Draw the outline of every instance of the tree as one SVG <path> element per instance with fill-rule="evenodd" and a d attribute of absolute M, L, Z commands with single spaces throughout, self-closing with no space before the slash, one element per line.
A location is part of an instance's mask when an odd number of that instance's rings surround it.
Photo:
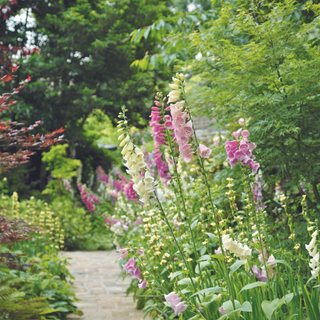
<path fill-rule="evenodd" d="M 14 89 L 11 93 L 3 93 L 0 97 L 0 141 L 6 146 L 17 146 L 18 151 L 14 153 L 0 151 L 0 173 L 7 170 L 7 169 L 15 167 L 28 161 L 33 152 L 29 149 L 32 147 L 36 147 L 41 148 L 50 146 L 55 143 L 63 140 L 63 135 L 57 137 L 57 135 L 63 132 L 63 128 L 50 133 L 50 132 L 43 135 L 40 132 L 35 135 L 26 135 L 28 132 L 38 126 L 42 121 L 38 121 L 28 127 L 22 127 L 22 123 L 14 122 L 10 120 L 3 120 L 3 113 L 9 111 L 12 106 L 17 102 L 14 100 L 9 100 L 13 95 L 18 93 L 24 86 L 24 83 L 29 82 L 31 78 L 29 76 L 25 81 L 21 82 L 19 87 Z M 5 82 L 10 82 L 13 76 L 13 72 L 18 68 L 14 68 L 11 73 L 4 76 L 0 79 L 0 85 Z"/>
<path fill-rule="evenodd" d="M 303 194 L 300 184 L 313 191 L 313 195 L 307 193 L 308 202 L 316 208 L 316 203 L 320 204 L 319 186 L 320 180 L 320 168 L 318 159 L 320 154 L 319 118 L 319 86 L 316 80 L 319 76 L 320 63 L 319 54 L 319 5 L 313 5 L 311 1 L 305 6 L 294 1 L 285 0 L 275 6 L 271 2 L 263 4 L 255 1 L 237 7 L 229 3 L 223 5 L 218 19 L 211 21 L 209 28 L 198 34 L 190 36 L 192 50 L 200 50 L 203 58 L 189 62 L 189 68 L 196 79 L 201 79 L 197 86 L 196 109 L 209 115 L 214 112 L 217 120 L 217 126 L 234 128 L 239 118 L 244 118 L 251 134 L 250 138 L 258 144 L 257 156 L 268 184 L 268 191 L 272 200 L 275 182 L 285 183 L 286 189 L 296 194 Z"/>
<path fill-rule="evenodd" d="M 116 117 L 122 105 L 127 105 L 130 111 L 130 116 L 138 126 L 146 125 L 150 110 L 146 106 L 155 89 L 158 89 L 158 76 L 161 72 L 152 72 L 140 74 L 130 67 L 133 60 L 144 55 L 146 44 L 135 45 L 130 42 L 130 32 L 137 27 L 149 23 L 158 17 L 169 13 L 166 2 L 133 0 L 129 1 L 99 1 L 78 0 L 76 1 L 61 1 L 53 3 L 41 12 L 34 10 L 37 25 L 36 30 L 35 44 L 41 49 L 41 54 L 32 56 L 24 68 L 23 76 L 32 70 L 34 80 L 23 94 L 23 109 L 32 109 L 20 115 L 24 118 L 28 117 L 30 122 L 38 118 L 44 121 L 46 129 L 52 129 L 63 125 L 66 129 L 66 136 L 70 141 L 72 148 L 84 142 L 82 134 L 82 128 L 87 118 L 94 109 L 102 109 L 112 119 Z"/>

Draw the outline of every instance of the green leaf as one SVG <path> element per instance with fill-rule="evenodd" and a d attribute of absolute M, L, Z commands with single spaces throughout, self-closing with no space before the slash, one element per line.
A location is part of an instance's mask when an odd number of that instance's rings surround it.
<path fill-rule="evenodd" d="M 262 248 L 260 244 L 258 243 L 250 242 L 251 245 L 257 249 L 261 251 Z"/>
<path fill-rule="evenodd" d="M 208 255 L 204 255 L 200 257 L 197 261 L 211 261 L 211 257 Z"/>
<path fill-rule="evenodd" d="M 190 293 L 191 291 L 186 289 L 182 289 L 181 292 L 183 294 Z"/>
<path fill-rule="evenodd" d="M 212 293 L 216 293 L 222 291 L 224 291 L 223 288 L 219 287 L 214 287 L 210 288 L 207 288 L 197 292 L 192 295 L 191 296 L 191 297 L 196 296 L 201 294 L 210 293 L 208 292 Z"/>
<path fill-rule="evenodd" d="M 226 312 L 229 315 L 236 312 L 240 311 L 247 312 L 252 312 L 252 307 L 250 303 L 251 302 L 246 301 L 241 305 L 239 301 L 235 300 L 234 299 L 235 309 L 231 300 L 229 300 L 225 302 L 222 304 L 223 308 Z"/>
<path fill-rule="evenodd" d="M 184 278 L 178 281 L 178 285 L 183 285 L 181 286 L 185 285 L 183 286 L 191 285 L 192 283 L 190 278 Z M 193 280 L 195 280 L 194 277 Z"/>
<path fill-rule="evenodd" d="M 292 267 L 284 260 L 276 260 L 272 262 L 271 261 L 268 265 L 267 263 L 267 267 L 269 267 L 275 264 L 283 264 L 285 265 L 292 270 Z"/>
<path fill-rule="evenodd" d="M 211 265 L 210 262 L 206 261 L 202 261 L 201 263 L 200 261 L 200 269 L 199 271 L 199 265 L 198 263 L 195 269 L 195 271 L 198 275 L 200 272 L 200 270 L 201 270 L 206 267 Z"/>
<path fill-rule="evenodd" d="M 286 303 L 288 303 L 293 299 L 294 295 L 295 294 L 291 293 L 284 296 L 284 297 L 286 301 Z"/>
<path fill-rule="evenodd" d="M 258 287 L 265 286 L 263 287 L 267 286 L 267 283 L 263 281 L 261 281 L 257 282 L 251 283 L 243 287 L 239 293 L 245 290 L 247 290 Z"/>
<path fill-rule="evenodd" d="M 197 219 L 192 223 L 190 228 L 192 229 L 190 230 L 194 229 L 198 222 L 198 219 Z"/>
<path fill-rule="evenodd" d="M 209 239 L 216 240 L 219 238 L 217 236 L 211 233 L 206 232 L 205 234 L 206 234 L 211 238 Z"/>
<path fill-rule="evenodd" d="M 149 25 L 149 28 L 148 26 L 144 32 L 143 37 L 147 40 L 151 27 Z"/>
<path fill-rule="evenodd" d="M 265 314 L 269 320 L 271 320 L 272 316 L 272 315 L 276 309 L 280 307 L 284 302 L 285 304 L 286 299 L 284 298 L 280 299 L 275 299 L 272 301 L 268 301 L 266 300 L 262 302 L 261 306 Z"/>
<path fill-rule="evenodd" d="M 252 307 L 250 303 L 251 302 L 245 301 L 240 307 L 235 310 L 236 311 L 251 312 L 252 312 Z"/>
<path fill-rule="evenodd" d="M 178 272 L 174 272 L 171 276 L 170 279 L 172 280 L 176 277 L 184 273 L 181 271 L 176 271 Z"/>
<path fill-rule="evenodd" d="M 161 273 L 161 275 L 165 273 L 165 272 L 169 270 L 166 268 L 164 268 Z"/>
<path fill-rule="evenodd" d="M 230 275 L 240 268 L 246 261 L 247 260 L 237 260 L 230 268 Z"/>
<path fill-rule="evenodd" d="M 224 256 L 221 254 L 214 254 L 216 255 L 211 255 L 211 258 L 216 258 L 222 261 L 224 260 Z"/>
<path fill-rule="evenodd" d="M 292 320 L 293 318 L 294 317 L 298 315 L 299 314 L 293 314 L 285 318 L 285 320 Z"/>

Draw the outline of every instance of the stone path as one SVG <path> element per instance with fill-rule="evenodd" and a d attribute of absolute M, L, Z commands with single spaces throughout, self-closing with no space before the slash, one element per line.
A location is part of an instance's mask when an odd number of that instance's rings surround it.
<path fill-rule="evenodd" d="M 114 251 L 93 251 L 89 252 L 79 251 L 67 252 L 65 254 L 71 258 L 69 269 L 72 275 L 75 277 L 74 284 L 77 289 L 75 290 L 77 298 L 83 300 L 75 303 L 84 314 L 83 316 L 68 315 L 68 319 L 89 320 L 142 320 L 144 313 L 136 309 L 133 301 L 132 296 L 126 296 L 126 290 L 131 281 L 128 276 L 124 282 L 119 276 L 120 272 L 119 264 L 115 263 L 118 258 L 119 254 Z M 147 316 L 145 319 L 151 320 Z"/>

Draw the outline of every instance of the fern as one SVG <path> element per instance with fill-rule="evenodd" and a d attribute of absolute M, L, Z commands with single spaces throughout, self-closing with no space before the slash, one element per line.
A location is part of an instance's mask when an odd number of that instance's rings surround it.
<path fill-rule="evenodd" d="M 9 283 L 12 283 L 10 274 L 3 269 L 0 269 L 0 320 L 8 319 L 13 320 L 42 320 L 46 319 L 44 315 L 52 313 L 58 311 L 50 308 L 46 297 L 39 297 L 32 299 L 25 300 L 25 293 L 21 292 L 15 287 L 10 287 Z"/>

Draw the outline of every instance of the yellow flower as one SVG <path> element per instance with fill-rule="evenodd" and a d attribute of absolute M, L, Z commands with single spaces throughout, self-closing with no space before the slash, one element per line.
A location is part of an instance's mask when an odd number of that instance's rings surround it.
<path fill-rule="evenodd" d="M 293 239 L 295 239 L 295 235 L 293 234 L 292 233 L 289 237 L 289 239 L 295 240 Z"/>

